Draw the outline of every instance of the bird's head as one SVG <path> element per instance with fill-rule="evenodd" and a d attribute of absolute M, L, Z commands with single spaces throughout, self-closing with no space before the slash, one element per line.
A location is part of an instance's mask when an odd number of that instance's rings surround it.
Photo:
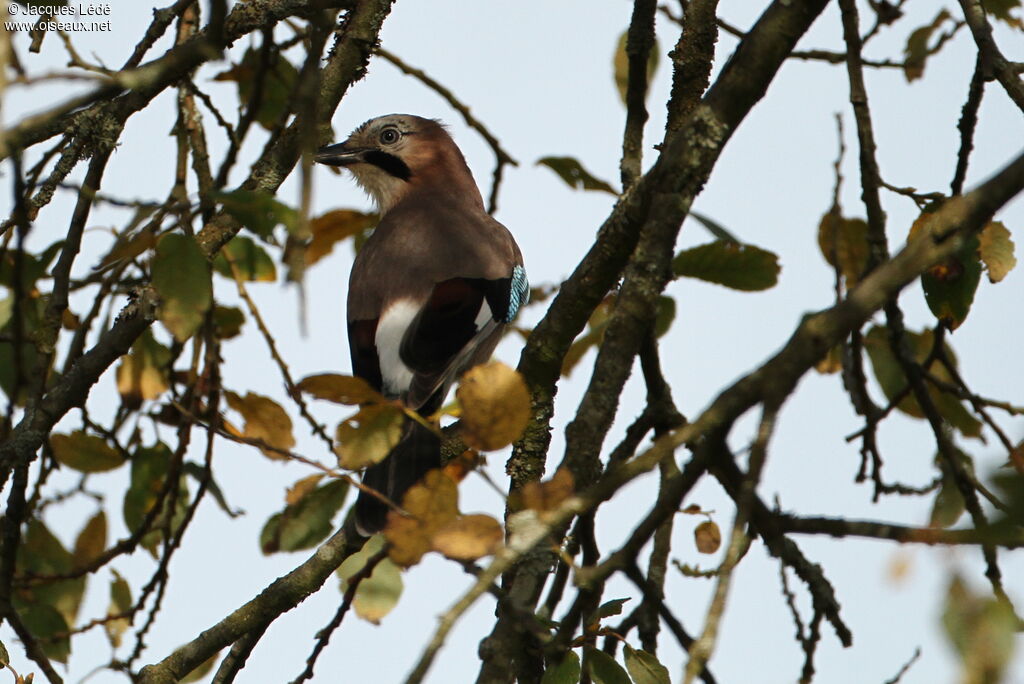
<path fill-rule="evenodd" d="M 479 198 L 479 193 L 461 153 L 443 126 L 438 121 L 407 114 L 391 114 L 371 119 L 360 126 L 343 142 L 326 146 L 318 150 L 315 156 L 317 162 L 329 165 L 346 167 L 377 204 L 382 213 L 387 211 L 415 188 L 431 187 L 449 192 L 457 188 Z"/>

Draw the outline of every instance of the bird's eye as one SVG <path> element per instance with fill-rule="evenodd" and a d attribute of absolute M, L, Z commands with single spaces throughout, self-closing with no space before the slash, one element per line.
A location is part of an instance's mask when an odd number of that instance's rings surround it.
<path fill-rule="evenodd" d="M 400 137 L 400 134 L 398 130 L 394 128 L 385 128 L 380 134 L 379 139 L 381 143 L 387 145 L 392 144 L 398 141 Z"/>

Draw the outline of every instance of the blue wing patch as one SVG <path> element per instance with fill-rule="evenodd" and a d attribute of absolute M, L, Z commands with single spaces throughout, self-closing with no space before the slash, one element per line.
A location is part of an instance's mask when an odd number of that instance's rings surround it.
<path fill-rule="evenodd" d="M 529 284 L 525 270 L 521 265 L 516 265 L 513 270 L 510 286 L 508 310 L 504 318 L 504 323 L 509 323 L 513 321 L 521 307 L 525 305 L 529 300 Z"/>

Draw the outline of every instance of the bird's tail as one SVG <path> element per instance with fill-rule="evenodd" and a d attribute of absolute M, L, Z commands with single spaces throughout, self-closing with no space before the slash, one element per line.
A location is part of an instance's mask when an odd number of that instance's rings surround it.
<path fill-rule="evenodd" d="M 378 491 L 397 504 L 401 505 L 405 492 L 420 480 L 427 471 L 440 467 L 441 440 L 437 434 L 418 422 L 407 418 L 403 436 L 385 460 L 368 468 L 362 478 L 363 484 Z M 382 530 L 386 524 L 389 505 L 364 491 L 360 491 L 355 507 L 355 519 L 357 530 L 365 536 L 370 536 Z"/>

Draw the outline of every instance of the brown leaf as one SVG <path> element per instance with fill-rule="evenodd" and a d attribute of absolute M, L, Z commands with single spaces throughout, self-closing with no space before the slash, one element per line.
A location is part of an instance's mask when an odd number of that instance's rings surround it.
<path fill-rule="evenodd" d="M 563 467 L 557 470 L 550 480 L 539 482 L 529 482 L 511 497 L 515 509 L 530 509 L 540 512 L 547 512 L 557 509 L 574 491 L 574 480 L 570 471 Z"/>
<path fill-rule="evenodd" d="M 500 547 L 504 536 L 501 524 L 493 517 L 483 514 L 474 514 L 459 517 L 449 522 L 436 532 L 433 537 L 433 548 L 450 559 L 462 561 L 474 561 L 484 556 L 491 555 Z"/>
<path fill-rule="evenodd" d="M 697 548 L 700 553 L 709 554 L 715 553 L 720 547 L 721 543 L 721 533 L 718 525 L 714 522 L 709 520 L 703 522 L 695 528 L 694 533 L 695 541 Z"/>
<path fill-rule="evenodd" d="M 379 217 L 375 214 L 369 214 L 347 209 L 337 209 L 326 213 L 310 221 L 310 227 L 312 238 L 305 251 L 305 263 L 308 267 L 332 252 L 335 243 L 356 235 L 377 223 Z"/>
<path fill-rule="evenodd" d="M 295 445 L 291 419 L 282 407 L 270 398 L 249 391 L 244 398 L 227 390 L 225 396 L 230 407 L 241 414 L 245 420 L 243 433 L 245 437 L 261 440 L 271 446 L 284 450 L 289 450 Z M 260 448 L 264 455 L 272 459 L 283 459 L 288 457 L 274 451 Z"/>
<path fill-rule="evenodd" d="M 466 449 L 463 453 L 449 461 L 444 467 L 444 472 L 454 481 L 458 483 L 462 481 L 467 475 L 478 467 L 483 460 L 479 453 L 470 449 Z"/>
<path fill-rule="evenodd" d="M 384 533 L 389 543 L 389 557 L 397 566 L 408 567 L 417 564 L 425 553 L 433 548 L 433 538 L 436 532 L 456 518 L 458 493 L 456 483 L 438 469 L 428 472 L 420 482 L 409 489 L 402 501 L 402 508 L 410 515 L 406 516 L 393 510 L 388 513 L 388 520 Z"/>
<path fill-rule="evenodd" d="M 468 446 L 485 451 L 501 449 L 520 437 L 530 417 L 530 395 L 522 376 L 515 370 L 499 362 L 492 362 L 472 368 L 464 374 L 456 394 L 463 411 L 461 423 L 463 438 Z"/>
<path fill-rule="evenodd" d="M 309 376 L 301 380 L 297 385 L 298 389 L 317 398 L 345 405 L 353 405 L 371 402 L 383 403 L 388 400 L 372 387 L 363 378 L 326 373 Z"/>

